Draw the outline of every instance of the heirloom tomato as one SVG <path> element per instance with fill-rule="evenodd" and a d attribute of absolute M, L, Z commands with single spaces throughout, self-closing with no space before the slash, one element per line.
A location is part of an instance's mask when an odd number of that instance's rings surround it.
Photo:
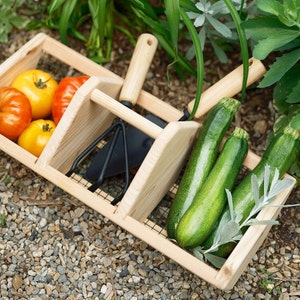
<path fill-rule="evenodd" d="M 44 148 L 48 142 L 53 133 L 55 129 L 55 123 L 51 120 L 38 119 L 31 122 L 29 126 L 25 129 L 19 137 L 18 142 L 19 146 L 20 146 L 36 156 L 39 157 Z"/>
<path fill-rule="evenodd" d="M 41 70 L 36 69 L 32 69 L 21 73 L 13 80 L 12 86 L 25 94 L 29 100 L 32 108 L 32 119 L 42 119 L 47 117 L 51 115 L 51 111 L 52 103 L 53 96 L 57 87 L 57 83 L 55 79 L 48 73 Z"/>
<path fill-rule="evenodd" d="M 32 116 L 30 103 L 27 97 L 21 92 L 14 88 L 10 87 L 1 87 L 0 90 L 0 133 L 6 137 L 12 140 L 16 140 L 26 127 L 30 124 Z"/>
<path fill-rule="evenodd" d="M 75 93 L 78 89 L 89 77 L 90 76 L 77 76 L 75 77 L 67 77 L 62 79 L 59 83 L 54 95 L 52 105 L 52 117 L 55 123 L 58 124 L 58 123 L 73 97 Z"/>

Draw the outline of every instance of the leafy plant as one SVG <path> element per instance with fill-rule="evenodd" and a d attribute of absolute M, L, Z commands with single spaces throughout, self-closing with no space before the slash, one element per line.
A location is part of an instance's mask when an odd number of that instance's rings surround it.
<path fill-rule="evenodd" d="M 202 247 L 198 247 L 193 250 L 196 257 L 202 260 L 207 260 L 217 267 L 221 267 L 226 260 L 213 254 L 219 247 L 228 243 L 239 241 L 242 238 L 244 230 L 251 225 L 264 225 L 266 224 L 271 225 L 278 224 L 278 221 L 274 220 L 258 220 L 256 217 L 261 210 L 270 205 L 277 195 L 288 187 L 293 183 L 290 179 L 279 179 L 279 173 L 276 169 L 273 179 L 270 178 L 270 166 L 268 165 L 264 169 L 263 191 L 263 195 L 259 196 L 259 184 L 256 175 L 252 175 L 251 179 L 252 185 L 252 190 L 255 200 L 255 204 L 251 211 L 245 220 L 241 223 L 242 217 L 241 215 L 236 215 L 233 209 L 233 203 L 231 191 L 227 190 L 226 191 L 230 214 L 230 221 L 222 226 L 219 227 L 220 229 L 216 235 L 212 245 L 209 249 L 202 249 Z"/>
<path fill-rule="evenodd" d="M 0 42 L 3 43 L 7 43 L 8 41 L 8 35 L 14 28 L 18 28 L 19 29 L 24 28 L 27 22 L 28 22 L 28 18 L 20 15 L 17 13 L 17 9 L 24 3 L 24 0 L 11 1 L 9 0 L 2 0 L 0 4 L 0 22 L 1 26 L 0 27 Z"/>
<path fill-rule="evenodd" d="M 273 0 L 267 1 L 261 0 L 257 0 L 256 4 L 261 14 L 254 18 L 246 20 L 242 25 L 248 34 L 254 42 L 253 53 L 254 57 L 261 60 L 265 59 L 269 54 L 273 53 L 278 55 L 275 62 L 271 66 L 260 83 L 258 87 L 263 88 L 274 85 L 273 96 L 275 106 L 279 114 L 274 127 L 276 133 L 293 119 L 291 126 L 300 130 L 300 97 L 299 99 L 300 90 L 300 0 L 285 0 L 281 1 Z M 296 115 L 296 119 L 292 117 Z"/>
<path fill-rule="evenodd" d="M 225 52 L 226 42 L 238 42 L 238 35 L 236 31 L 236 28 L 232 20 L 228 6 L 227 1 L 213 1 L 201 0 L 196 3 L 192 10 L 188 14 L 191 19 L 194 20 L 194 25 L 196 28 L 200 28 L 199 33 L 199 37 L 202 45 L 204 46 L 207 41 L 211 44 L 216 55 L 220 62 L 225 63 L 229 60 Z M 247 5 L 244 1 L 235 0 L 230 2 L 232 2 L 232 6 L 235 10 L 240 12 L 248 10 L 251 5 Z M 187 58 L 192 58 L 194 54 L 192 46 L 187 54 Z"/>
<path fill-rule="evenodd" d="M 271 54 L 276 55 L 276 60 L 270 66 L 263 79 L 258 86 L 260 89 L 274 85 L 273 94 L 273 101 L 277 114 L 274 125 L 274 134 L 278 133 L 290 122 L 292 127 L 300 130 L 300 34 L 300 0 L 285 0 L 281 1 L 273 0 L 268 1 L 258 0 L 256 2 L 261 15 L 241 23 L 246 32 L 254 42 L 253 51 L 253 56 L 261 60 L 265 59 Z M 299 179 L 300 177 L 300 162 L 298 159 L 294 164 L 289 171 L 293 175 Z"/>
<path fill-rule="evenodd" d="M 178 38 L 179 32 L 187 39 L 192 39 L 192 46 L 190 52 L 196 57 L 197 69 L 197 88 L 194 106 L 189 118 L 192 119 L 198 107 L 200 100 L 204 78 L 204 62 L 203 53 L 205 40 L 200 38 L 196 30 L 197 21 L 192 24 L 192 19 L 203 18 L 204 12 L 199 11 L 199 7 L 204 9 L 203 0 L 197 3 L 191 0 L 179 0 L 175 1 L 169 0 L 164 0 L 166 21 L 157 14 L 153 7 L 146 0 L 131 0 L 132 7 L 136 15 L 142 19 L 157 37 L 160 43 L 173 59 L 172 65 L 176 66 L 178 64 L 186 70 L 190 71 L 190 66 L 178 50 Z M 218 4 L 234 21 L 235 26 L 238 32 L 239 40 L 241 45 L 244 68 L 244 73 L 242 93 L 242 100 L 245 94 L 248 71 L 248 61 L 247 42 L 243 30 L 240 25 L 241 21 L 237 12 L 231 0 L 217 1 Z M 208 16 L 209 21 L 216 25 L 214 26 L 225 30 L 226 25 L 222 26 L 221 22 Z M 186 58 L 191 59 L 188 54 Z M 193 68 L 190 73 L 194 73 Z M 187 32 L 183 31 L 186 27 Z M 205 1 L 207 5 L 209 4 Z"/>

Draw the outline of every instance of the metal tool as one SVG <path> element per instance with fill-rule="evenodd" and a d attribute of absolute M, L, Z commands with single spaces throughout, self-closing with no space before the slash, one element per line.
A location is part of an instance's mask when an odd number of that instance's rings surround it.
<path fill-rule="evenodd" d="M 90 191 L 95 191 L 103 182 L 109 169 L 111 160 L 114 160 L 115 155 L 114 152 L 117 152 L 117 157 L 121 153 L 122 164 L 124 167 L 122 173 L 125 173 L 125 185 L 121 192 L 114 200 L 112 204 L 116 204 L 124 195 L 129 185 L 129 175 L 130 163 L 128 157 L 128 146 L 132 143 L 128 143 L 125 122 L 119 118 L 82 152 L 74 161 L 70 169 L 66 174 L 67 176 L 71 176 L 82 159 L 92 151 L 102 140 L 109 139 L 103 148 L 99 150 L 104 163 L 97 166 L 98 171 L 96 176 L 92 179 L 93 184 L 89 188 Z M 131 109 L 136 103 L 146 77 L 158 44 L 157 40 L 152 34 L 142 34 L 138 38 L 122 88 L 120 93 L 119 100 L 122 104 Z"/>

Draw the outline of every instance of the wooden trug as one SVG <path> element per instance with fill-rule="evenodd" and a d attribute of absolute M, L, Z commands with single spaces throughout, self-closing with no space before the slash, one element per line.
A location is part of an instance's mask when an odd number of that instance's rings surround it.
<path fill-rule="evenodd" d="M 38 158 L 21 148 L 15 143 L 0 135 L 0 149 L 26 166 L 80 200 L 87 205 L 173 260 L 198 276 L 220 289 L 227 290 L 232 288 L 269 232 L 271 226 L 263 225 L 250 227 L 220 270 L 214 268 L 198 259 L 169 240 L 166 236 L 165 229 L 147 218 L 174 184 L 186 160 L 201 124 L 195 121 L 177 122 L 183 113 L 154 96 L 144 91 L 140 93 L 137 103 L 138 106 L 168 122 L 167 126 L 162 129 L 134 111 L 126 108 L 117 101 L 123 81 L 121 77 L 95 63 L 45 34 L 41 33 L 28 42 L 0 66 L 0 86 L 9 85 L 19 72 L 35 68 L 44 53 L 48 54 L 79 71 L 91 77 L 77 92 L 40 157 Z M 92 193 L 74 178 L 70 178 L 64 175 L 77 155 L 110 125 L 115 116 L 119 116 L 129 123 L 142 130 L 155 139 L 153 146 L 136 174 L 125 195 L 117 207 L 110 204 L 112 197 L 103 193 Z M 197 117 L 204 114 L 223 97 L 232 97 L 241 90 L 242 67 L 238 67 L 227 79 L 222 80 L 203 93 Z M 248 83 L 251 84 L 263 76 L 265 69 L 260 62 L 252 58 Z M 276 218 L 281 208 L 273 206 L 264 209 L 257 218 L 267 220 Z M 254 168 L 260 158 L 250 151 L 243 165 L 250 169 Z M 292 186 L 275 198 L 274 205 L 283 205 L 288 197 L 293 187 Z M 291 176 L 287 176 L 296 182 Z"/>

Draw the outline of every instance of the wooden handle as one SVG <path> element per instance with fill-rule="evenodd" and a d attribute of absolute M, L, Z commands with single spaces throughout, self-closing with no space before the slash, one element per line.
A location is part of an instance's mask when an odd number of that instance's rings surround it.
<path fill-rule="evenodd" d="M 195 119 L 199 118 L 207 112 L 223 98 L 226 97 L 232 97 L 239 93 L 242 89 L 243 73 L 243 64 L 228 74 L 213 85 L 202 93 L 198 109 L 195 115 Z M 266 71 L 266 70 L 262 62 L 252 57 L 249 61 L 249 72 L 248 76 L 247 85 L 248 86 L 261 78 Z M 193 108 L 195 99 L 188 104 L 188 111 L 191 112 Z"/>
<path fill-rule="evenodd" d="M 123 85 L 120 95 L 120 101 L 130 101 L 134 106 L 136 103 L 141 90 L 150 66 L 156 50 L 158 42 L 154 36 L 150 34 L 143 34 L 139 36 L 139 37 L 135 48 L 132 57 L 125 79 Z"/>

